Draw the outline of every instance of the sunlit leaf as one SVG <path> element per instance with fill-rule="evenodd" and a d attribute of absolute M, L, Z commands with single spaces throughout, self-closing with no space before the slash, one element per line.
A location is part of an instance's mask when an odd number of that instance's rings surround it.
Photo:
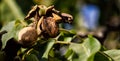
<path fill-rule="evenodd" d="M 13 21 L 9 23 L 2 27 L 1 31 L 6 30 L 8 32 L 2 36 L 2 41 L 3 45 L 2 48 L 4 48 L 6 44 L 7 41 L 13 37 L 15 33 L 12 31 L 14 27 L 15 21 Z"/>
<path fill-rule="evenodd" d="M 7 24 L 6 25 L 2 27 L 1 31 L 4 30 L 6 30 L 8 32 L 2 36 L 2 41 L 3 45 L 2 48 L 4 48 L 6 44 L 6 43 L 9 39 L 13 38 L 17 39 L 17 34 L 19 30 L 23 27 L 21 23 L 20 24 L 19 20 L 14 20 L 16 21 L 12 21 Z"/>
<path fill-rule="evenodd" d="M 14 28 L 15 21 L 12 21 L 2 27 L 1 31 L 4 31 L 5 30 L 9 32 L 10 31 Z"/>
<path fill-rule="evenodd" d="M 65 37 L 64 40 L 66 42 L 71 42 L 72 38 L 73 37 Z"/>
<path fill-rule="evenodd" d="M 5 47 L 8 40 L 14 37 L 15 33 L 16 32 L 11 32 L 13 31 L 9 32 L 3 35 L 2 38 L 2 48 L 4 48 Z"/>
<path fill-rule="evenodd" d="M 109 51 L 104 51 L 104 53 L 105 53 L 112 58 L 113 58 L 114 61 L 120 61 L 120 50 L 107 50 Z"/>
<path fill-rule="evenodd" d="M 76 53 L 76 57 L 73 57 L 73 61 L 81 60 L 82 61 L 93 61 L 94 59 L 94 55 L 100 50 L 101 46 L 97 39 L 94 38 L 90 36 L 89 38 L 86 38 L 82 44 L 72 43 L 70 46 L 71 49 Z"/>

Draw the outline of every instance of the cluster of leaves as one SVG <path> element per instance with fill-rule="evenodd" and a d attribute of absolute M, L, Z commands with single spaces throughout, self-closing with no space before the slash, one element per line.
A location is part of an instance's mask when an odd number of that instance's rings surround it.
<path fill-rule="evenodd" d="M 0 34 L 0 42 L 2 47 L 0 49 L 0 61 L 119 61 L 120 59 L 120 50 L 105 50 L 98 40 L 95 38 L 91 36 L 93 35 L 88 35 L 88 37 L 83 38 L 79 36 L 75 30 L 71 30 L 59 29 L 60 34 L 56 36 L 58 37 L 50 38 L 52 37 L 46 38 L 38 38 L 38 39 L 35 45 L 31 47 L 26 48 L 22 48 L 21 46 L 22 45 L 18 43 L 18 39 L 17 35 L 19 30 L 26 26 L 25 23 L 18 20 L 16 20 L 9 23 L 2 28 Z M 29 13 L 31 14 L 35 12 L 36 12 L 37 9 L 33 10 Z M 40 14 L 43 15 L 45 14 Z M 29 15 L 28 16 L 29 18 Z M 53 16 L 54 18 L 54 15 Z"/>
<path fill-rule="evenodd" d="M 43 39 L 39 39 L 36 44 L 35 46 L 34 44 L 34 46 L 30 48 L 26 48 L 26 49 L 20 47 L 18 43 L 17 45 L 16 39 L 17 41 L 16 35 L 18 32 L 18 30 L 24 27 L 18 20 L 14 21 L 13 21 L 6 25 L 1 29 L 1 31 L 5 30 L 8 32 L 2 35 L 2 31 L 0 35 L 1 37 L 2 43 L 2 47 L 0 51 L 0 61 L 4 61 L 4 59 L 9 59 L 9 61 L 13 61 L 13 57 L 15 61 L 16 60 L 33 61 L 80 61 L 78 60 L 85 61 L 119 61 L 120 59 L 120 50 L 105 50 L 97 39 L 91 36 L 89 36 L 86 38 L 82 38 L 78 35 L 72 30 L 61 30 L 59 35 L 57 36 L 59 37 L 46 39 L 45 38 Z M 14 54 L 16 55 L 13 55 Z"/>

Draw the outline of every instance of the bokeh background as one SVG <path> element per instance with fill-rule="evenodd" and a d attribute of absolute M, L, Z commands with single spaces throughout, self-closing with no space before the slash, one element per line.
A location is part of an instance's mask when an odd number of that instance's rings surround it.
<path fill-rule="evenodd" d="M 66 23 L 62 24 L 62 27 L 68 29 L 74 29 L 78 30 L 77 32 L 82 36 L 86 34 L 94 34 L 96 38 L 98 38 L 100 41 L 106 48 L 111 49 L 120 49 L 120 0 L 0 0 L 0 29 L 9 22 L 15 20 L 20 20 L 24 21 L 24 18 L 32 7 L 33 6 L 37 4 L 40 4 L 48 6 L 53 5 L 54 5 L 56 9 L 62 12 L 65 12 L 70 14 L 73 15 L 74 20 L 72 25 Z"/>

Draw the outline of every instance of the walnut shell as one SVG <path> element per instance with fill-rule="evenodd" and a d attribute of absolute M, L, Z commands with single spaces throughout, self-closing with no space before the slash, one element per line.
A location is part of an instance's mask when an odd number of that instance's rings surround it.
<path fill-rule="evenodd" d="M 22 29 L 21 29 L 18 34 L 18 38 L 19 42 L 22 46 L 22 47 L 26 47 L 24 48 L 29 47 L 30 47 L 35 44 L 35 43 L 37 39 L 37 33 L 36 29 L 35 29 L 32 27 L 26 27 Z"/>
<path fill-rule="evenodd" d="M 53 18 L 54 17 L 48 17 L 44 18 L 44 20 L 42 22 L 42 23 L 41 27 L 43 32 L 42 33 L 44 37 L 52 37 L 52 38 L 56 37 L 59 33 L 59 31 L 58 27 L 59 29 L 58 25 Z"/>

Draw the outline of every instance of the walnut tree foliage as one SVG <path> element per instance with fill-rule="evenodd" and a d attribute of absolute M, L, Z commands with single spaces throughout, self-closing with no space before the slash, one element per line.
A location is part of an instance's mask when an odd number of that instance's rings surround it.
<path fill-rule="evenodd" d="M 91 35 L 89 35 L 85 37 L 84 38 L 79 35 L 76 30 L 72 29 L 73 30 L 67 30 L 59 27 L 58 23 L 64 23 L 62 22 L 70 23 L 74 20 L 73 19 L 72 15 L 64 13 L 62 13 L 54 8 L 54 6 L 47 7 L 43 5 L 35 5 L 32 10 L 30 10 L 28 14 L 25 18 L 26 21 L 21 20 L 17 20 L 11 21 L 5 25 L 4 25 L 0 31 L 0 61 L 119 61 L 120 59 L 120 50 L 106 50 L 102 44 L 96 38 Z M 18 35 L 21 29 L 25 28 L 26 27 L 31 27 L 35 29 L 37 33 L 37 36 L 32 36 L 27 39 L 26 34 L 29 36 L 31 31 L 25 34 L 25 36 L 24 35 L 24 34 L 20 37 L 25 38 L 20 40 Z M 30 21 L 29 18 L 33 18 L 35 19 L 31 21 L 31 24 L 27 24 L 27 20 Z M 30 39 L 34 37 L 36 37 L 38 38 L 33 40 L 35 40 L 34 43 L 30 43 L 33 41 Z M 34 31 L 33 29 L 32 31 Z M 21 42 L 23 43 L 20 43 Z"/>

